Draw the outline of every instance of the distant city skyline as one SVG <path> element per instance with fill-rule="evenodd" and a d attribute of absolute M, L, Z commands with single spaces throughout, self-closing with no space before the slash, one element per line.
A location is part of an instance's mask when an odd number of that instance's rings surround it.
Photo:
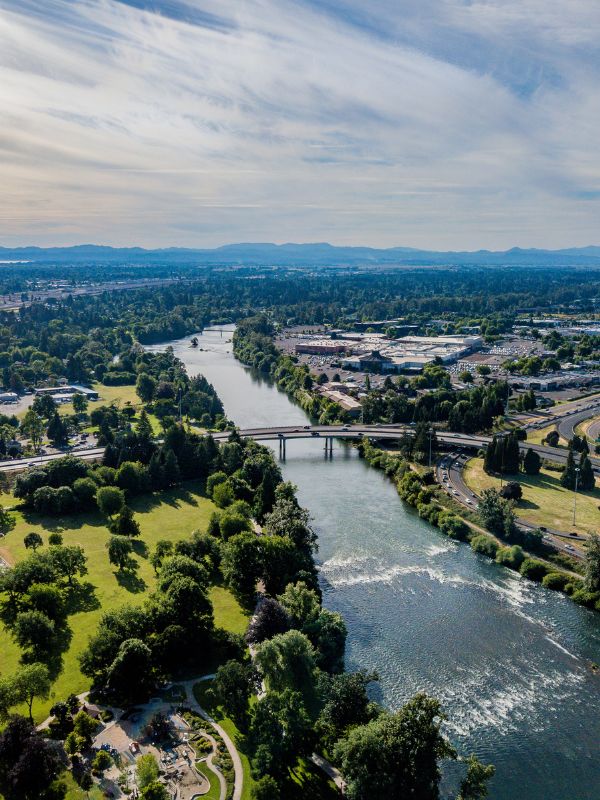
<path fill-rule="evenodd" d="M 597 244 L 600 215 L 600 57 L 597 42 L 600 6 L 585 0 L 472 0 L 343 0 L 44 0 L 0 0 L 0 175 L 2 191 L 0 246 L 64 246 L 86 242 L 122 246 L 210 248 L 232 242 L 332 242 L 338 245 L 403 246 L 435 250 L 501 250 L 515 246 L 557 249 Z"/>

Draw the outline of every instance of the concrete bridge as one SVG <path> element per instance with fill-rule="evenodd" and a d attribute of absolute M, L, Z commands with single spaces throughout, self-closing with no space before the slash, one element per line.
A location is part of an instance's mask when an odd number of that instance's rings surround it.
<path fill-rule="evenodd" d="M 237 429 L 241 438 L 253 438 L 258 441 L 279 441 L 281 458 L 286 458 L 286 441 L 298 439 L 314 439 L 323 440 L 325 451 L 332 454 L 333 439 L 359 441 L 364 438 L 378 440 L 398 440 L 406 436 L 414 436 L 414 426 L 387 424 L 366 425 L 367 424 L 278 426 L 259 428 Z M 437 442 L 448 448 L 461 448 L 476 450 L 487 447 L 492 440 L 492 436 L 436 431 Z M 519 448 L 524 452 L 530 448 L 539 454 L 541 458 L 562 464 L 567 460 L 567 450 L 544 445 L 534 444 L 522 441 Z M 212 434 L 215 441 L 226 441 L 230 435 L 228 431 Z M 600 474 L 600 459 L 590 456 L 595 473 Z"/>
<path fill-rule="evenodd" d="M 259 428 L 237 429 L 241 438 L 253 438 L 258 441 L 278 441 L 281 459 L 286 459 L 286 442 L 297 439 L 314 439 L 323 443 L 323 449 L 331 456 L 333 452 L 333 439 L 359 441 L 365 438 L 375 440 L 391 441 L 414 435 L 414 426 L 407 425 L 381 424 L 368 425 L 360 423 L 343 425 L 317 425 L 277 426 Z M 448 449 L 461 449 L 477 450 L 487 447 L 492 440 L 492 436 L 436 431 L 437 442 Z M 0 462 L 0 472 L 20 471 L 32 466 L 37 466 L 64 456 L 66 451 L 52 454 L 23 459 L 18 459 Z M 523 452 L 530 448 L 535 451 L 543 458 L 563 465 L 567 459 L 567 450 L 563 448 L 555 448 L 543 445 L 532 444 L 525 441 L 520 443 L 520 448 Z M 103 447 L 74 449 L 67 452 L 83 460 L 100 460 L 105 452 Z M 216 441 L 227 441 L 232 431 L 224 431 L 211 434 Z M 591 456 L 592 465 L 595 473 L 600 475 L 600 458 Z"/>

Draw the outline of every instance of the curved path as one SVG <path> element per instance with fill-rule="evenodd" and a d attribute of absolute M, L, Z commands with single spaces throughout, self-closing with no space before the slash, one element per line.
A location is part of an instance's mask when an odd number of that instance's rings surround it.
<path fill-rule="evenodd" d="M 233 800 L 241 800 L 243 787 L 243 766 L 238 751 L 230 737 L 227 733 L 197 702 L 193 692 L 193 688 L 196 683 L 214 678 L 214 674 L 211 674 L 183 682 L 186 694 L 186 701 L 190 708 L 211 724 L 223 739 L 233 763 L 234 771 L 234 785 Z M 223 800 L 223 783 L 221 783 L 221 800 Z"/>

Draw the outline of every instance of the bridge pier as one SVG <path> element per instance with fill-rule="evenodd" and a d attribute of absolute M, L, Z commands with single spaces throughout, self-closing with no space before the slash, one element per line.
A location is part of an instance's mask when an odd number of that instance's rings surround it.
<path fill-rule="evenodd" d="M 333 437 L 326 436 L 325 439 L 324 450 L 325 456 L 329 455 L 329 457 L 332 457 L 333 451 Z"/>
<path fill-rule="evenodd" d="M 285 461 L 286 459 L 286 440 L 284 436 L 279 437 L 279 456 L 280 460 Z"/>

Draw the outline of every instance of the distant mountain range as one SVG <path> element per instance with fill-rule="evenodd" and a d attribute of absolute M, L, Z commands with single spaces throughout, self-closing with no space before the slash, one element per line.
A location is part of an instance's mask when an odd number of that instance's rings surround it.
<path fill-rule="evenodd" d="M 209 249 L 168 248 L 151 250 L 138 247 L 124 248 L 90 245 L 56 248 L 23 247 L 17 248 L 0 248 L 0 262 L 15 261 L 26 261 L 38 263 L 83 264 L 141 264 L 176 263 L 189 265 L 306 266 L 328 267 L 337 266 L 462 266 L 561 266 L 600 267 L 600 246 L 551 250 L 514 248 L 504 251 L 487 251 L 440 252 L 401 247 L 382 249 L 363 247 L 338 247 L 326 243 L 300 244 L 240 243 Z"/>

